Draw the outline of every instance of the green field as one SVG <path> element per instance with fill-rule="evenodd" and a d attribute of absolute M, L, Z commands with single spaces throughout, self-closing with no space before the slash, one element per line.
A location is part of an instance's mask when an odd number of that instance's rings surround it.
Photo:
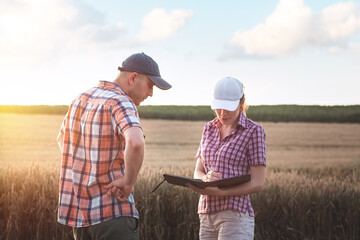
<path fill-rule="evenodd" d="M 336 106 L 321 106 L 315 105 L 311 106 L 297 105 L 262 105 L 260 106 L 250 106 L 248 112 L 248 116 L 255 121 L 270 122 L 311 122 L 344 123 L 360 123 L 360 105 Z M 138 107 L 140 116 L 143 119 L 157 119 L 178 120 L 201 121 L 208 121 L 215 117 L 214 113 L 209 106 L 173 106 L 169 105 L 165 106 L 142 106 Z M 34 106 L 0 105 L 0 113 L 14 113 L 37 114 L 57 114 L 64 115 L 69 107 L 65 105 L 53 106 L 42 105 Z"/>

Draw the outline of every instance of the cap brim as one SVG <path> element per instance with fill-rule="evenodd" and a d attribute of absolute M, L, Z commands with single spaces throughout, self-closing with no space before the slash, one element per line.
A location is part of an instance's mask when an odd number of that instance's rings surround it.
<path fill-rule="evenodd" d="M 223 100 L 213 99 L 212 103 L 211 104 L 211 109 L 215 110 L 216 109 L 224 109 L 230 111 L 235 111 L 239 105 L 240 101 L 239 103 L 240 100 L 231 101 L 229 100 Z"/>
<path fill-rule="evenodd" d="M 143 73 L 139 73 L 142 74 L 143 74 L 149 77 L 150 80 L 159 88 L 163 90 L 166 90 L 171 88 L 172 86 L 170 84 L 160 77 L 157 76 L 147 75 Z M 123 68 L 119 66 L 118 69 L 118 70 L 125 71 L 130 71 L 130 72 L 133 70 Z M 136 72 L 135 70 L 134 72 Z"/>
<path fill-rule="evenodd" d="M 147 75 L 152 82 L 159 88 L 163 90 L 166 90 L 171 88 L 172 86 L 170 84 L 160 77 L 155 76 Z"/>

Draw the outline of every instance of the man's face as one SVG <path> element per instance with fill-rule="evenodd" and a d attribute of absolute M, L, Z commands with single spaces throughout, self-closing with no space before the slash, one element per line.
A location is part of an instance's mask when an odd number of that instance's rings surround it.
<path fill-rule="evenodd" d="M 136 106 L 139 106 L 141 102 L 143 102 L 148 96 L 152 97 L 153 95 L 153 88 L 155 84 L 145 75 L 141 74 L 138 74 L 136 77 L 135 83 L 133 89 L 131 98 Z"/>

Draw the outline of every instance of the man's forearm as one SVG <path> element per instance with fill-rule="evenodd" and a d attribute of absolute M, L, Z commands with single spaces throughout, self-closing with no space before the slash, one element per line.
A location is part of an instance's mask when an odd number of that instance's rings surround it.
<path fill-rule="evenodd" d="M 144 154 L 144 145 L 138 144 L 130 144 L 126 146 L 125 155 L 124 153 L 125 167 L 125 173 L 124 177 L 125 179 L 125 183 L 128 185 L 135 185 L 137 178 L 139 172 L 143 162 Z"/>
<path fill-rule="evenodd" d="M 57 142 L 60 149 L 60 151 L 62 151 L 63 143 L 63 139 L 64 135 L 62 131 L 60 129 L 60 131 L 57 137 Z"/>

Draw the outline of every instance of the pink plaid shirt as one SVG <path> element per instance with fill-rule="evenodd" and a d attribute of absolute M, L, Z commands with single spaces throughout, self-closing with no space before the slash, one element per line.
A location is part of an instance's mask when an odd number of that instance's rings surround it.
<path fill-rule="evenodd" d="M 196 157 L 202 160 L 206 173 L 211 170 L 217 172 L 221 172 L 223 178 L 233 177 L 239 175 L 250 174 L 250 166 L 261 165 L 266 166 L 266 136 L 262 127 L 258 124 L 249 119 L 241 112 L 237 126 L 233 131 L 220 142 L 220 129 L 221 123 L 217 118 L 209 122 L 205 125 L 201 141 Z M 218 197 L 213 196 L 201 195 L 198 207 L 198 213 L 214 213 L 225 210 L 235 210 L 254 217 L 254 211 L 251 204 L 249 195 Z"/>
<path fill-rule="evenodd" d="M 122 216 L 130 216 L 138 218 L 138 213 L 135 207 L 135 203 L 132 193 L 126 201 L 119 201 L 111 195 L 107 195 L 107 191 L 103 186 L 116 178 L 124 174 L 124 156 L 125 142 L 123 134 L 125 130 L 131 127 L 140 127 L 137 109 L 130 98 L 119 86 L 111 82 L 101 81 L 97 86 L 79 95 L 71 104 L 59 132 L 58 141 L 61 148 L 62 158 L 60 177 L 58 218 L 58 222 L 73 227 L 83 227 L 96 224 Z"/>

